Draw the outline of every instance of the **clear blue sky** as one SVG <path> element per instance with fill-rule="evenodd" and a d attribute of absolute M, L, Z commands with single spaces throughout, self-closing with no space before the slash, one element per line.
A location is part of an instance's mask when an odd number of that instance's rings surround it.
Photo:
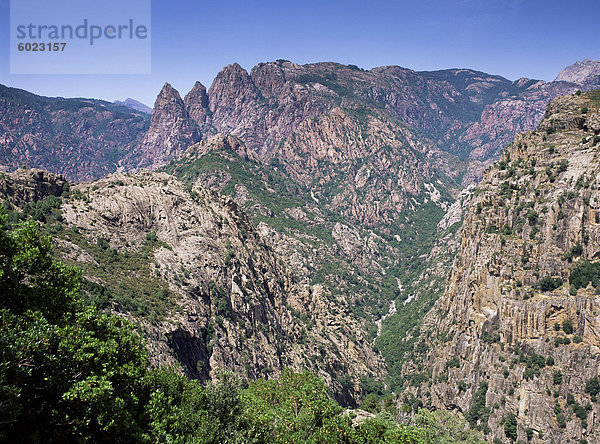
<path fill-rule="evenodd" d="M 583 58 L 600 59 L 600 2 L 596 0 L 559 1 L 555 0 L 422 0 L 407 1 L 303 0 L 293 2 L 264 0 L 222 0 L 218 2 L 191 0 L 152 0 L 152 75 L 9 75 L 9 0 L 0 0 L 0 83 L 25 89 L 43 95 L 71 97 L 92 97 L 112 100 L 133 97 L 151 106 L 164 81 L 168 81 L 184 95 L 197 79 L 208 87 L 221 68 L 236 61 L 249 70 L 258 62 L 287 59 L 300 64 L 322 61 L 335 61 L 367 68 L 392 64 L 420 70 L 466 67 L 501 75 L 512 80 L 522 77 L 552 80 L 563 67 Z"/>

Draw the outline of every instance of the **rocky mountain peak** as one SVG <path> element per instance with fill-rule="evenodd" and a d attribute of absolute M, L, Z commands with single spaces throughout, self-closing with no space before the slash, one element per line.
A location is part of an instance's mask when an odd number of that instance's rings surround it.
<path fill-rule="evenodd" d="M 531 82 L 531 79 L 525 77 L 521 77 L 514 82 L 514 85 L 519 88 L 523 88 L 524 87 L 530 82 Z"/>
<path fill-rule="evenodd" d="M 155 102 L 155 108 L 165 103 L 173 101 L 174 102 L 180 102 L 181 98 L 178 91 L 174 88 L 173 88 L 171 84 L 166 81 L 159 93 Z"/>
<path fill-rule="evenodd" d="M 250 76 L 256 86 L 262 95 L 267 98 L 287 96 L 291 94 L 291 87 L 288 81 L 288 75 L 296 70 L 299 66 L 287 61 L 283 62 L 265 63 L 258 64 L 251 71 Z"/>
<path fill-rule="evenodd" d="M 167 82 L 166 82 L 159 93 L 154 104 L 154 113 L 152 117 L 150 128 L 151 128 L 167 117 L 175 117 L 186 113 L 184 103 L 178 91 Z"/>
<path fill-rule="evenodd" d="M 582 61 L 578 61 L 562 70 L 555 79 L 555 81 L 561 81 L 582 84 L 593 82 L 597 83 L 600 76 L 600 61 L 594 60 L 586 59 Z"/>
<path fill-rule="evenodd" d="M 187 147 L 201 139 L 201 133 L 197 125 L 189 115 L 179 93 L 169 83 L 165 83 L 155 102 L 150 127 L 141 145 L 141 153 L 142 157 L 141 166 L 157 167 L 163 165 L 170 159 L 183 152 Z"/>
<path fill-rule="evenodd" d="M 186 95 L 184 99 L 184 106 L 190 118 L 202 129 L 202 132 L 206 137 L 207 133 L 213 133 L 204 126 L 210 125 L 209 99 L 206 87 L 201 82 L 196 81 L 193 87 Z"/>
<path fill-rule="evenodd" d="M 228 107 L 237 108 L 246 102 L 258 99 L 259 94 L 248 72 L 238 64 L 234 63 L 223 68 L 215 78 L 209 90 L 209 106 L 211 111 L 214 111 L 221 107 Z"/>
<path fill-rule="evenodd" d="M 204 108 L 208 108 L 208 96 L 206 88 L 200 81 L 196 81 L 193 87 L 186 95 L 184 99 L 184 103 L 187 109 L 191 104 L 195 104 L 203 107 Z"/>

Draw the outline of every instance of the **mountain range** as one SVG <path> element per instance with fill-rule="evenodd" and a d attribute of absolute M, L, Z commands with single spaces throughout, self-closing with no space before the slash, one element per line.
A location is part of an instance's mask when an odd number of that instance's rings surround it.
<path fill-rule="evenodd" d="M 55 240 L 54 255 L 83 270 L 83 294 L 98 305 L 136 323 L 142 331 L 154 365 L 177 365 L 189 377 L 209 381 L 225 368 L 249 380 L 279 376 L 284 368 L 310 369 L 323 378 L 339 403 L 352 407 L 389 396 L 407 418 L 421 406 L 456 411 L 490 439 L 557 442 L 598 437 L 594 382 L 597 377 L 596 263 L 598 246 L 595 183 L 600 132 L 597 115 L 600 62 L 585 60 L 566 68 L 551 82 L 526 79 L 512 80 L 467 69 L 420 72 L 394 66 L 364 69 L 333 63 L 300 65 L 282 60 L 257 65 L 249 73 L 235 63 L 222 69 L 208 90 L 198 81 L 183 98 L 168 82 L 159 93 L 151 115 L 131 105 L 84 99 L 47 98 L 4 86 L 0 90 L 0 194 L 13 219 L 33 218 Z"/>
<path fill-rule="evenodd" d="M 512 82 L 502 77 L 466 69 L 420 72 L 396 66 L 379 67 L 366 71 L 355 66 L 332 63 L 297 65 L 288 61 L 280 60 L 255 66 L 249 73 L 236 64 L 225 67 L 216 77 L 208 90 L 198 81 L 182 100 L 178 92 L 166 83 L 157 98 L 151 123 L 147 123 L 147 109 L 135 110 L 125 104 L 119 106 L 92 99 L 68 99 L 39 97 L 24 91 L 3 87 L 0 92 L 0 142 L 1 164 L 9 170 L 21 166 L 42 167 L 76 180 L 96 178 L 113 171 L 162 166 L 190 145 L 218 133 L 231 134 L 239 137 L 266 162 L 283 155 L 279 151 L 281 145 L 316 119 L 323 119 L 334 111 L 380 114 L 392 127 L 409 127 L 425 139 L 428 150 L 440 150 L 470 161 L 470 167 L 464 183 L 480 177 L 484 168 L 518 132 L 533 129 L 543 116 L 546 106 L 551 99 L 580 89 L 584 91 L 598 87 L 597 61 L 585 60 L 564 69 L 552 83 L 522 78 Z"/>

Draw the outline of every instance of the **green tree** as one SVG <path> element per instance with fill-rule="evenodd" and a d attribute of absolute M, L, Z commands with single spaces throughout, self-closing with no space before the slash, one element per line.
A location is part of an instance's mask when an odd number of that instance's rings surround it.
<path fill-rule="evenodd" d="M 340 415 L 342 408 L 327 395 L 327 388 L 322 380 L 308 372 L 296 373 L 286 369 L 279 380 L 266 380 L 262 379 L 251 382 L 243 394 L 246 415 L 256 431 L 255 438 L 265 442 L 352 442 L 353 431 L 350 420 L 345 416 Z"/>
<path fill-rule="evenodd" d="M 566 334 L 572 334 L 573 332 L 573 325 L 572 321 L 568 320 L 564 320 L 562 324 L 563 330 L 565 333 Z"/>
<path fill-rule="evenodd" d="M 80 273 L 76 269 L 68 267 L 53 259 L 50 254 L 51 239 L 39 236 L 35 223 L 25 223 L 12 228 L 8 226 L 5 215 L 0 215 L 0 323 L 2 330 L 0 337 L 0 415 L 3 419 L 0 425 L 0 438 L 12 442 L 93 441 L 135 441 L 140 438 L 143 410 L 139 397 L 140 385 L 148 363 L 145 349 L 139 337 L 127 323 L 117 317 L 98 313 L 95 308 L 82 303 L 78 297 Z"/>
<path fill-rule="evenodd" d="M 470 408 L 466 413 L 465 417 L 472 427 L 487 427 L 490 414 L 490 409 L 486 405 L 486 396 L 488 388 L 488 383 L 485 381 L 481 381 L 477 390 L 473 396 Z"/>
<path fill-rule="evenodd" d="M 585 392 L 589 394 L 593 397 L 595 398 L 599 393 L 600 395 L 600 384 L 599 377 L 595 376 L 586 381 Z"/>
<path fill-rule="evenodd" d="M 509 413 L 509 415 L 505 418 L 504 425 L 504 429 L 506 437 L 514 441 L 517 439 L 517 421 L 516 417 L 513 413 Z"/>
<path fill-rule="evenodd" d="M 208 443 L 242 443 L 251 442 L 248 432 L 249 428 L 243 412 L 239 379 L 228 373 L 221 373 L 215 383 L 210 382 L 204 386 L 197 381 L 189 381 L 172 369 L 157 369 L 149 372 L 147 378 L 147 386 L 152 392 L 147 407 L 149 422 L 149 434 L 153 441 L 164 442 Z"/>

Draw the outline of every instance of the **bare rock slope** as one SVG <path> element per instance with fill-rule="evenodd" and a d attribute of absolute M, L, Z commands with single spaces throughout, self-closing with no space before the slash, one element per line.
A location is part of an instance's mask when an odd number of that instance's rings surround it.
<path fill-rule="evenodd" d="M 472 425 L 485 431 L 490 439 L 561 443 L 579 441 L 597 442 L 600 437 L 600 407 L 597 401 L 600 352 L 600 306 L 598 273 L 600 252 L 600 95 L 596 91 L 559 98 L 553 101 L 536 131 L 519 135 L 504 152 L 502 159 L 487 171 L 484 180 L 474 192 L 462 227 L 462 242 L 444 295 L 425 320 L 424 335 L 430 351 L 424 362 L 432 363 L 426 371 L 428 403 L 462 412 Z M 419 369 L 419 365 L 406 365 L 406 375 Z"/>
<path fill-rule="evenodd" d="M 207 380 L 223 369 L 231 370 L 247 379 L 278 376 L 283 368 L 311 369 L 325 379 L 340 402 L 353 406 L 360 391 L 360 377 L 383 377 L 384 367 L 381 357 L 373 351 L 363 326 L 350 316 L 350 307 L 342 301 L 328 298 L 321 285 L 296 281 L 290 267 L 253 226 L 245 212 L 230 197 L 220 196 L 198 185 L 188 188 L 170 174 L 145 172 L 128 175 L 115 174 L 99 181 L 72 186 L 44 219 L 44 229 L 54 234 L 56 255 L 83 269 L 83 292 L 101 307 L 120 314 L 141 326 L 150 349 L 153 364 L 179 365 L 188 376 Z M 18 205 L 20 201 L 9 196 L 23 195 L 22 201 L 43 199 L 47 195 L 59 195 L 66 190 L 64 179 L 36 171 L 8 173 L 0 184 L 2 196 Z M 28 180 L 23 192 L 15 193 L 26 175 Z"/>

